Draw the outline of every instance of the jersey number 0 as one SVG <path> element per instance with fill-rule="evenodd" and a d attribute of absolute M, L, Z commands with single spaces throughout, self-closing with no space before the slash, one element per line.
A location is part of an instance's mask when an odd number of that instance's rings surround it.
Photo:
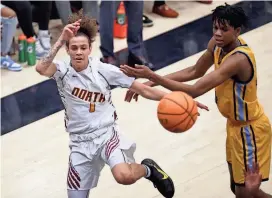
<path fill-rule="evenodd" d="M 94 103 L 90 103 L 89 112 L 94 112 L 95 110 L 95 104 Z"/>

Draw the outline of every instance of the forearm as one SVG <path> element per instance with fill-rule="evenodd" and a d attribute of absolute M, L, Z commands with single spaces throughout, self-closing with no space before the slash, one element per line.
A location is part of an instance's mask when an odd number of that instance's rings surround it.
<path fill-rule="evenodd" d="M 172 91 L 181 91 L 186 93 L 190 95 L 194 98 L 199 96 L 200 95 L 193 85 L 189 85 L 179 82 L 169 79 L 165 78 L 154 73 L 149 77 L 150 81 L 154 82 Z"/>
<path fill-rule="evenodd" d="M 167 93 L 163 91 L 153 88 L 149 87 L 144 87 L 146 88 L 139 90 L 141 91 L 136 90 L 132 90 L 136 92 L 143 97 L 147 99 L 158 101 L 162 99 Z"/>
<path fill-rule="evenodd" d="M 65 43 L 65 41 L 60 37 L 57 41 L 52 47 L 48 54 L 44 57 L 37 63 L 36 68 L 39 73 L 45 73 L 48 69 L 52 63 L 56 55 L 59 50 Z"/>
<path fill-rule="evenodd" d="M 201 76 L 196 75 L 196 73 L 194 67 L 195 66 L 192 66 L 185 69 L 163 76 L 166 78 L 176 81 L 181 82 L 185 82 L 193 80 L 198 78 Z M 153 87 L 158 85 L 157 83 L 152 81 L 148 81 L 148 82 L 143 83 L 149 86 Z"/>

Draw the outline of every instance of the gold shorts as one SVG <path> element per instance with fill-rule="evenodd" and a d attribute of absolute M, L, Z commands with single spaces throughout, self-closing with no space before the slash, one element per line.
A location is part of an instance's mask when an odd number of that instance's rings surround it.
<path fill-rule="evenodd" d="M 234 181 L 236 185 L 244 185 L 245 180 L 244 177 L 244 171 L 246 171 L 248 166 L 252 166 L 253 162 L 258 162 L 262 176 L 263 181 L 268 181 L 270 172 L 271 150 L 271 144 L 272 138 L 271 125 L 266 115 L 264 115 L 257 120 L 241 124 L 235 121 L 235 122 L 228 120 L 227 123 L 227 133 L 226 150 L 227 162 L 231 164 L 232 168 Z"/>

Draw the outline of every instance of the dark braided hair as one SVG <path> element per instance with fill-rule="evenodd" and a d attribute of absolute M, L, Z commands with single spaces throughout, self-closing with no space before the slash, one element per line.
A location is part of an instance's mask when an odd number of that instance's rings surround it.
<path fill-rule="evenodd" d="M 248 18 L 244 11 L 241 7 L 234 5 L 228 5 L 226 2 L 225 5 L 219 6 L 214 10 L 213 11 L 212 16 L 212 20 L 214 24 L 216 21 L 220 24 L 224 26 L 226 25 L 226 22 L 235 29 L 239 27 L 246 27 L 248 20 Z"/>
<path fill-rule="evenodd" d="M 80 9 L 78 13 L 74 13 L 69 16 L 68 20 L 68 24 L 74 23 L 80 19 L 81 19 L 80 26 L 80 27 L 78 31 L 76 36 L 78 36 L 82 35 L 87 37 L 89 41 L 89 44 L 91 47 L 91 43 L 94 42 L 96 34 L 97 34 L 97 23 L 96 19 L 90 18 L 87 16 L 83 14 L 83 9 Z M 68 46 L 68 41 L 67 44 Z"/>

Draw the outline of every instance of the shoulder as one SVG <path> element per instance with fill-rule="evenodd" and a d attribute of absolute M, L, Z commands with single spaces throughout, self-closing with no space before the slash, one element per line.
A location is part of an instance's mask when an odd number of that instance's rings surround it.
<path fill-rule="evenodd" d="M 212 53 L 213 53 L 216 47 L 216 43 L 214 37 L 212 37 L 209 42 L 207 48 L 208 51 Z"/>
<path fill-rule="evenodd" d="M 249 63 L 249 61 L 248 54 L 243 52 L 240 52 L 239 50 L 237 51 L 232 55 L 227 58 L 231 60 L 232 60 L 232 61 L 237 63 L 238 64 L 244 64 Z"/>
<path fill-rule="evenodd" d="M 238 50 L 237 52 L 226 58 L 226 59 L 224 63 L 225 63 L 224 65 L 230 68 L 237 70 L 241 69 L 245 67 L 250 66 L 250 62 L 246 54 L 241 53 L 240 54 Z"/>

